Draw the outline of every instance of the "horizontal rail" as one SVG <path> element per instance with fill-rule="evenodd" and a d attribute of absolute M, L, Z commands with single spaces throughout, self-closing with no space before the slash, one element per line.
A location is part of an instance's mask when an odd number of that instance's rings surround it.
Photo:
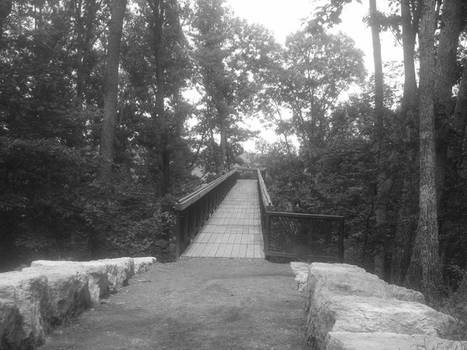
<path fill-rule="evenodd" d="M 317 214 L 303 213 L 291 212 L 287 212 L 275 211 L 267 210 L 267 213 L 272 216 L 280 216 L 291 217 L 307 219 L 307 218 L 314 219 L 321 219 L 326 220 L 328 219 L 333 221 L 338 220 L 344 220 L 344 216 L 335 215 Z"/>
<path fill-rule="evenodd" d="M 274 210 L 273 203 L 267 189 L 265 182 L 260 170 L 257 168 L 257 174 L 261 208 L 260 208 L 264 242 L 265 254 L 268 259 L 292 259 L 333 262 L 344 262 L 344 216 L 283 211 L 278 211 Z"/>
<path fill-rule="evenodd" d="M 257 174 L 260 192 L 261 197 L 263 206 L 267 209 L 271 207 L 272 207 L 273 203 L 272 202 L 263 178 L 261 174 L 261 173 L 260 169 L 257 169 Z"/>
<path fill-rule="evenodd" d="M 202 186 L 191 193 L 179 199 L 174 205 L 174 209 L 180 211 L 185 209 L 196 202 L 203 197 L 215 189 L 226 180 L 237 173 L 237 170 L 233 170 L 223 175 L 218 178 L 207 184 Z"/>

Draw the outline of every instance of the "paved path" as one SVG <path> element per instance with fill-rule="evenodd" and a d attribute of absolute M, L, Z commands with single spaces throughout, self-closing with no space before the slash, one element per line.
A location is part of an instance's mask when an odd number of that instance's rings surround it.
<path fill-rule="evenodd" d="M 68 326 L 57 329 L 49 338 L 42 350 L 121 350 L 125 349 L 152 350 L 248 350 L 252 349 L 271 350 L 304 350 L 304 324 L 303 299 L 296 290 L 293 275 L 288 265 L 276 264 L 257 259 L 184 258 L 176 263 L 157 264 L 148 272 L 133 278 L 128 285 L 96 308 L 86 312 Z"/>
<path fill-rule="evenodd" d="M 245 180 L 239 179 L 204 227 L 187 250 L 184 255 L 190 257 L 219 257 L 242 258 L 259 258 L 264 259 L 264 250 L 261 226 L 259 200 L 257 185 L 257 180 Z"/>

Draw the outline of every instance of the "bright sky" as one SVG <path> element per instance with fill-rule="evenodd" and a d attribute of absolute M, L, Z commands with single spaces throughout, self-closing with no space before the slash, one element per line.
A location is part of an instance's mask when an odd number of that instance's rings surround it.
<path fill-rule="evenodd" d="M 288 0 L 286 6 L 284 0 L 227 0 L 227 2 L 237 16 L 247 19 L 249 22 L 262 24 L 267 28 L 272 31 L 279 43 L 284 44 L 287 36 L 295 31 L 299 30 L 304 19 L 312 14 L 314 9 L 327 0 Z M 342 22 L 336 29 L 341 31 L 351 37 L 355 42 L 357 47 L 361 49 L 365 55 L 365 65 L 368 73 L 370 74 L 374 71 L 373 66 L 371 33 L 369 27 L 363 22 L 363 18 L 368 15 L 368 0 L 362 0 L 362 3 L 353 2 L 345 6 L 342 16 Z M 396 44 L 392 33 L 382 33 L 381 37 L 383 61 L 387 62 L 392 61 L 402 61 L 402 48 Z M 256 121 L 246 122 L 250 128 L 261 131 L 260 135 L 263 139 L 270 140 L 278 139 L 273 130 L 268 130 L 261 126 Z M 254 151 L 255 140 L 249 140 L 243 146 L 248 151 Z M 384 12 L 385 8 L 379 8 Z M 378 1 L 380 7 L 382 2 Z"/>
<path fill-rule="evenodd" d="M 284 44 L 287 36 L 292 33 L 298 30 L 303 20 L 311 14 L 315 8 L 326 1 L 322 0 L 288 0 L 288 5 L 284 6 L 284 0 L 227 0 L 228 5 L 232 8 L 237 16 L 244 18 L 253 23 L 260 23 L 273 32 L 278 42 Z M 362 3 L 354 2 L 345 6 L 342 16 L 342 23 L 336 28 L 352 38 L 353 38 L 357 45 L 365 54 L 365 61 L 367 69 L 370 74 L 373 69 L 371 34 L 370 30 L 364 22 L 363 24 L 363 19 L 368 13 L 368 0 L 362 0 Z M 382 33 L 381 38 L 383 49 L 383 61 L 402 60 L 402 49 L 394 44 L 394 39 L 391 33 Z M 383 3 L 379 1 L 379 7 Z M 384 7 L 379 10 L 386 10 Z"/>

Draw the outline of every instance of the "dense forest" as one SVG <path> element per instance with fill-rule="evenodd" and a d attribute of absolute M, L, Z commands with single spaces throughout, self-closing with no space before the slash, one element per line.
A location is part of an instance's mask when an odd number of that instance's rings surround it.
<path fill-rule="evenodd" d="M 340 214 L 346 217 L 346 259 L 375 272 L 391 282 L 415 287 L 434 297 L 467 285 L 467 64 L 467 6 L 463 0 L 387 0 L 390 11 L 379 12 L 376 0 L 369 0 L 366 21 L 373 40 L 374 75 L 366 75 L 362 53 L 348 36 L 336 30 L 344 6 L 352 0 L 332 0 L 310 15 L 299 31 L 290 34 L 282 46 L 266 28 L 236 17 L 223 0 L 0 0 L 0 267 L 3 271 L 36 258 L 84 259 L 105 256 L 132 255 L 156 255 L 162 262 L 174 259 L 174 244 L 169 228 L 174 221 L 169 209 L 176 198 L 245 160 L 242 142 L 256 136 L 243 123 L 253 119 L 275 130 L 278 140 L 257 140 L 258 153 L 249 155 L 250 165 L 267 167 L 269 189 L 278 208 L 302 212 Z M 385 64 L 380 35 L 384 31 L 392 32 L 403 53 L 403 64 Z M 355 92 L 346 98 L 351 87 Z"/>

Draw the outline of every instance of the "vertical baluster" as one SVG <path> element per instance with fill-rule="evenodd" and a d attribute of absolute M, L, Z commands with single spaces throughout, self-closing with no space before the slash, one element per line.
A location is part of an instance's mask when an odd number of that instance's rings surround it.
<path fill-rule="evenodd" d="M 182 232 L 182 215 L 183 215 L 181 211 L 177 211 L 175 212 L 176 218 L 176 238 L 175 236 L 176 242 L 176 258 L 181 257 L 179 256 L 183 253 L 182 248 L 183 233 Z"/>
<path fill-rule="evenodd" d="M 198 231 L 198 210 L 199 200 L 193 207 L 193 228 L 192 237 L 193 239 L 196 235 Z"/>
<path fill-rule="evenodd" d="M 272 216 L 265 211 L 264 214 L 264 246 L 265 244 L 264 250 L 266 258 L 269 254 L 270 250 L 270 242 L 271 228 L 271 224 Z"/>
<path fill-rule="evenodd" d="M 343 217 L 340 222 L 338 242 L 338 246 L 339 262 L 343 263 L 344 261 L 344 236 L 345 222 Z"/>

